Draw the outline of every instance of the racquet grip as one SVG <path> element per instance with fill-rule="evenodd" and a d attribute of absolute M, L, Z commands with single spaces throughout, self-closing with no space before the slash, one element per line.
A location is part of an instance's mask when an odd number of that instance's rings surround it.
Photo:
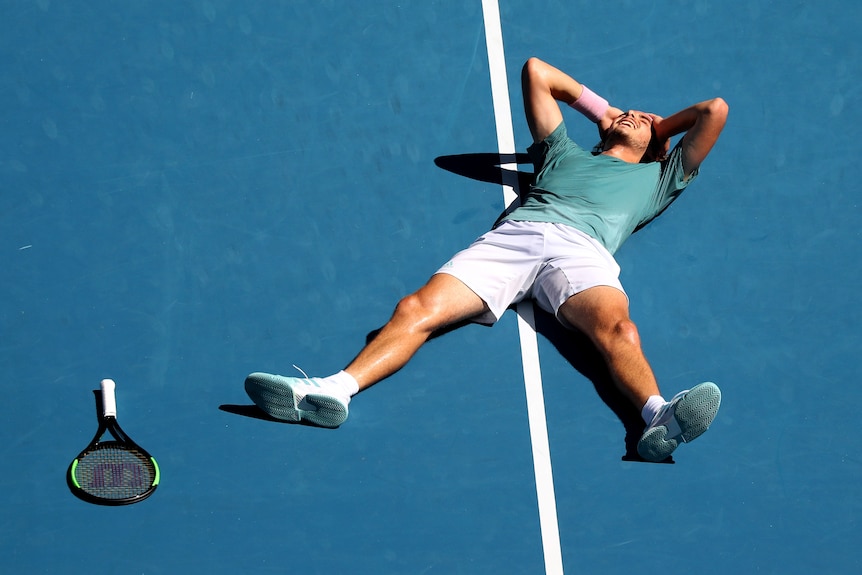
<path fill-rule="evenodd" d="M 102 379 L 101 384 L 103 415 L 105 417 L 116 417 L 117 410 L 116 406 L 115 389 L 115 382 L 111 379 Z"/>

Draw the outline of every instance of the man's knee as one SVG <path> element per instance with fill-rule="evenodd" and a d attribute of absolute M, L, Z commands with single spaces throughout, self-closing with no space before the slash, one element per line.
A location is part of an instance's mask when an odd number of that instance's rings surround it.
<path fill-rule="evenodd" d="M 405 319 L 409 318 L 420 317 L 426 313 L 426 306 L 423 302 L 422 298 L 416 293 L 413 293 L 402 298 L 396 305 L 394 315 Z"/>
<path fill-rule="evenodd" d="M 594 339 L 599 346 L 606 352 L 611 352 L 621 346 L 630 347 L 640 347 L 640 340 L 638 331 L 634 322 L 627 317 L 617 317 L 601 323 L 594 334 Z"/>
<path fill-rule="evenodd" d="M 435 298 L 420 290 L 401 299 L 396 306 L 393 316 L 393 320 L 408 325 L 413 326 L 419 329 L 425 329 L 433 331 L 441 321 L 438 317 L 442 308 Z"/>

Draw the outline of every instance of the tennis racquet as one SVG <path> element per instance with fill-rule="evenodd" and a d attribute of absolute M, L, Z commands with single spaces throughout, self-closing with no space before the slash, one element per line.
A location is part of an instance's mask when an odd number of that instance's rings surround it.
<path fill-rule="evenodd" d="M 156 460 L 142 448 L 133 442 L 121 429 L 116 418 L 115 382 L 109 378 L 101 381 L 102 415 L 99 419 L 99 428 L 89 445 L 72 461 L 67 473 L 67 481 L 73 494 L 88 502 L 105 505 L 125 505 L 144 500 L 152 494 L 159 484 L 160 472 Z M 103 436 L 109 431 L 114 440 L 102 441 Z"/>

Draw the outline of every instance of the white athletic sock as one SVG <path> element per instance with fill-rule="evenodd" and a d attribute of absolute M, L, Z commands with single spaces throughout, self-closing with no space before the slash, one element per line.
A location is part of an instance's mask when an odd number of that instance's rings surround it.
<path fill-rule="evenodd" d="M 343 370 L 335 374 L 325 378 L 323 378 L 325 382 L 335 385 L 342 394 L 346 396 L 348 400 L 359 391 L 359 387 L 357 381 L 348 373 Z"/>
<path fill-rule="evenodd" d="M 664 404 L 668 402 L 660 395 L 653 395 L 648 398 L 641 411 L 641 415 L 646 424 L 649 425 L 655 416 Z"/>

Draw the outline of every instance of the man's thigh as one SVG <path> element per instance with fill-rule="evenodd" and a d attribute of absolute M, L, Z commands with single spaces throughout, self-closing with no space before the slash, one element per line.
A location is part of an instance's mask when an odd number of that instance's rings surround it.
<path fill-rule="evenodd" d="M 427 283 L 414 294 L 420 304 L 427 309 L 434 311 L 435 329 L 470 319 L 481 314 L 488 312 L 488 306 L 478 295 L 463 282 L 456 277 L 446 273 L 437 273 L 431 277 Z"/>
<path fill-rule="evenodd" d="M 619 289 L 609 286 L 596 286 L 580 292 L 568 298 L 560 307 L 557 315 L 576 328 L 591 336 L 601 330 L 610 328 L 620 321 L 629 320 L 629 306 L 628 299 L 625 293 Z"/>
<path fill-rule="evenodd" d="M 481 298 L 488 306 L 490 312 L 474 320 L 480 323 L 493 324 L 511 304 L 519 301 L 530 294 L 537 272 L 542 267 L 544 238 L 543 231 L 548 224 L 539 224 L 527 222 L 504 222 L 501 226 L 483 235 L 470 246 L 456 255 L 437 271 L 438 275 L 450 275 L 456 277 Z"/>

